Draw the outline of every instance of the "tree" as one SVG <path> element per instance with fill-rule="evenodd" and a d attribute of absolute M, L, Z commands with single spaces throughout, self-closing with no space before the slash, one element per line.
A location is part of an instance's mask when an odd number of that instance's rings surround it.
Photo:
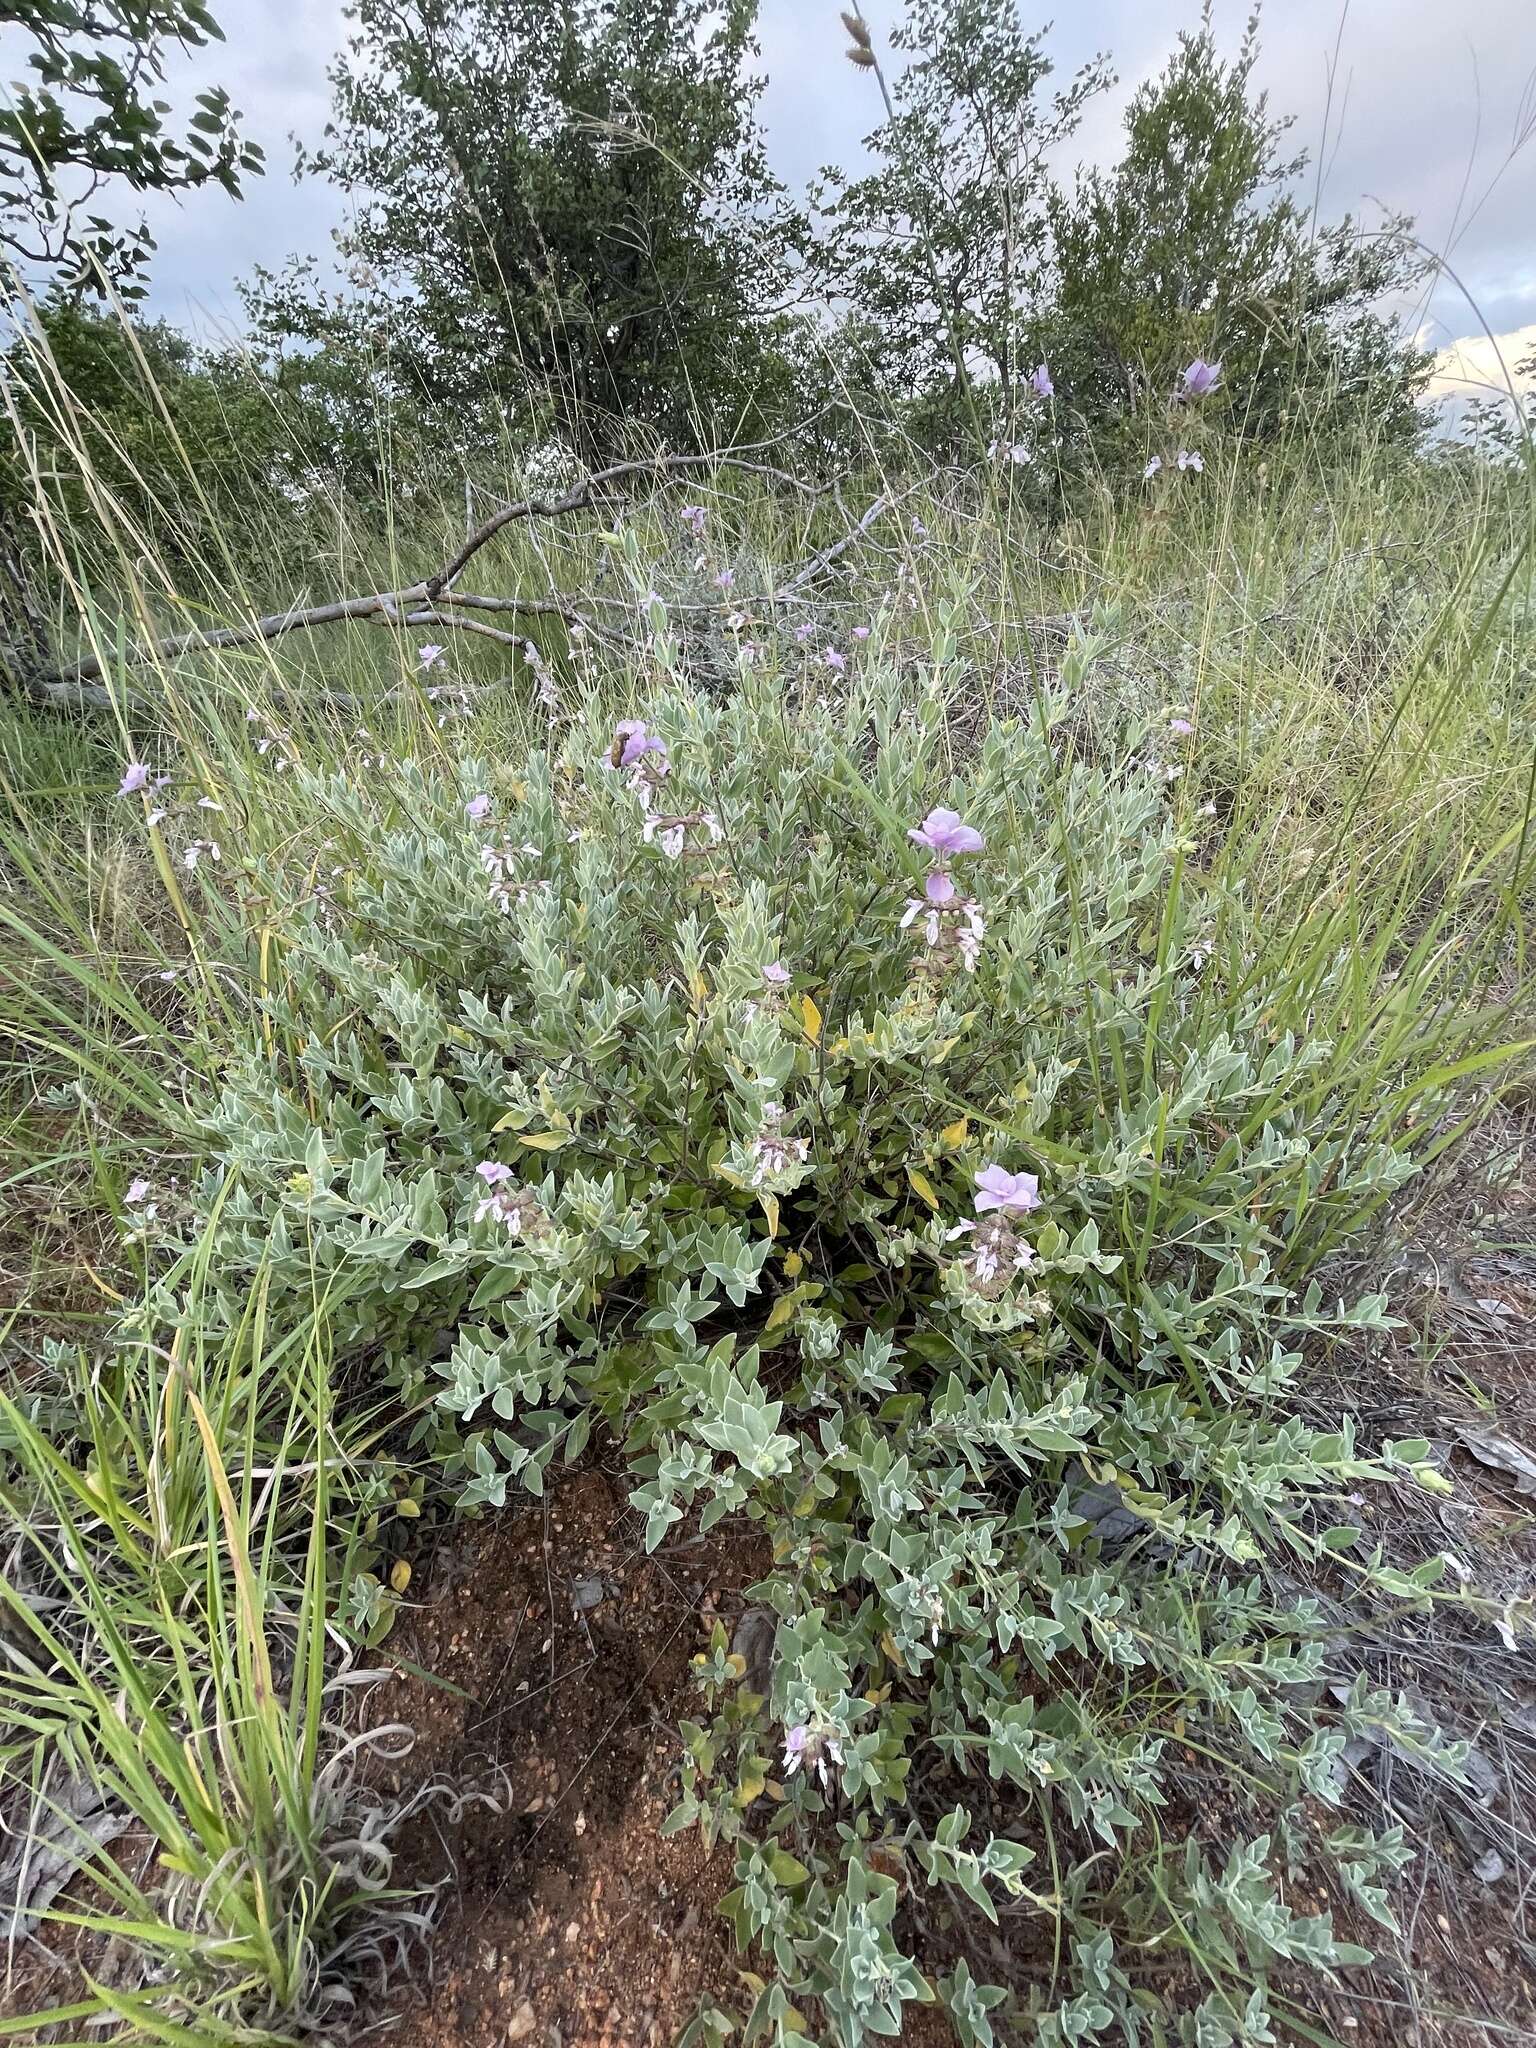
<path fill-rule="evenodd" d="M 780 265 L 769 252 L 803 246 L 803 226 L 768 173 L 753 113 L 761 82 L 749 76 L 755 0 L 354 0 L 352 39 L 332 69 L 335 121 L 312 167 L 370 198 L 343 242 L 353 299 L 327 308 L 298 277 L 267 281 L 259 302 L 268 338 L 316 342 L 349 325 L 388 327 L 401 384 L 464 418 L 499 400 L 557 424 L 588 451 L 636 422 L 684 439 L 699 415 L 734 431 L 760 400 L 753 387 L 771 363 Z"/>
<path fill-rule="evenodd" d="M 1045 239 L 1049 152 L 1075 129 L 1086 101 L 1110 82 L 1105 60 L 1097 57 L 1048 101 L 1042 94 L 1053 68 L 1042 47 L 1045 31 L 1025 35 L 1013 0 L 909 0 L 904 21 L 890 40 L 909 59 L 885 97 L 886 119 L 865 140 L 877 167 L 858 179 L 832 167 L 823 172 L 816 196 L 827 234 L 818 262 L 826 295 L 847 304 L 887 390 L 913 395 L 954 423 L 969 413 L 976 385 L 1011 415 L 1035 361 L 1030 345 L 1049 275 Z"/>
<path fill-rule="evenodd" d="M 155 244 L 143 223 L 124 229 L 90 209 L 99 195 L 121 185 L 133 193 L 185 191 L 211 183 L 238 197 L 242 176 L 261 172 L 263 152 L 238 134 L 238 115 L 222 88 L 202 91 L 180 137 L 168 127 L 169 107 L 153 93 L 163 76 L 167 44 L 198 48 L 221 36 L 202 0 L 0 0 L 0 22 L 30 38 L 29 79 L 15 83 L 10 103 L 0 107 L 0 250 L 33 289 L 54 284 L 68 290 L 112 288 L 124 300 L 143 296 L 143 271 Z"/>
<path fill-rule="evenodd" d="M 1250 15 L 1236 58 L 1225 64 L 1216 48 L 1208 4 L 1199 31 L 1184 34 L 1162 74 L 1135 92 L 1126 115 L 1126 150 L 1112 170 L 1081 173 L 1073 191 L 1055 191 L 1049 209 L 1056 278 L 1050 333 L 1053 355 L 1078 418 L 1096 425 L 1166 399 L 1177 367 L 1195 355 L 1222 359 L 1235 416 L 1250 436 L 1273 433 L 1296 403 L 1336 419 L 1369 413 L 1378 429 L 1411 435 L 1426 359 L 1401 345 L 1391 321 L 1375 310 L 1382 296 L 1405 289 L 1417 270 L 1399 221 L 1368 237 L 1350 220 L 1317 230 L 1292 194 L 1306 157 L 1286 155 L 1288 121 L 1271 116 L 1266 95 L 1252 92 L 1259 15 Z"/>

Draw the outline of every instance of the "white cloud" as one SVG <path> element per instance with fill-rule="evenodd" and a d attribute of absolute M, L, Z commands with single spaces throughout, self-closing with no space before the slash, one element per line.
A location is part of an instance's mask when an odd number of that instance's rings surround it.
<path fill-rule="evenodd" d="M 1517 390 L 1536 391 L 1536 321 L 1495 337 L 1484 334 L 1459 338 L 1437 353 L 1427 396 L 1464 402 L 1480 398 L 1508 398 L 1512 387 Z"/>

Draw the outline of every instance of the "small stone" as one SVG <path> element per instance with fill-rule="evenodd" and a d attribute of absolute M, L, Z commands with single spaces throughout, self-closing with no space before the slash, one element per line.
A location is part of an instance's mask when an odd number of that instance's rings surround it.
<path fill-rule="evenodd" d="M 572 1944 L 579 1940 L 581 1933 L 581 1924 L 574 1920 L 568 1923 L 564 1931 L 564 1939 L 567 1944 Z"/>
<path fill-rule="evenodd" d="M 532 2034 L 537 2023 L 532 2003 L 524 1999 L 513 2014 L 508 2026 L 506 2040 L 510 2043 L 520 2042 L 526 2039 Z"/>

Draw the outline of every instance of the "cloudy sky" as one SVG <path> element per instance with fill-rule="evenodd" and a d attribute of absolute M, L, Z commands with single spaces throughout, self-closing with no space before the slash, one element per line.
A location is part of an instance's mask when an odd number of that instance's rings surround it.
<path fill-rule="evenodd" d="M 1426 242 L 1446 258 L 1461 286 L 1443 276 L 1421 317 L 1436 347 L 1473 337 L 1462 356 L 1469 376 L 1489 374 L 1495 355 L 1475 339 L 1487 329 L 1517 355 L 1536 346 L 1536 135 L 1520 150 L 1522 130 L 1536 126 L 1536 8 L 1527 0 L 1378 0 L 1273 0 L 1264 25 L 1260 76 L 1275 109 L 1296 116 L 1295 138 L 1312 153 L 1325 214 L 1409 210 Z M 269 155 L 270 171 L 238 206 L 217 194 L 152 208 L 149 223 L 159 239 L 153 307 L 186 325 L 229 326 L 239 319 L 233 280 L 256 264 L 279 265 L 290 252 L 321 253 L 344 210 L 343 196 L 313 181 L 293 184 L 291 133 L 313 141 L 327 114 L 326 64 L 344 36 L 344 0 L 215 0 L 228 41 L 176 75 L 177 99 L 191 82 L 224 82 Z M 797 187 L 827 161 L 851 162 L 878 112 L 873 82 L 842 61 L 836 0 L 761 0 L 763 119 L 777 171 Z M 1068 73 L 1098 49 L 1112 53 L 1120 84 L 1091 109 L 1073 149 L 1085 161 L 1112 157 L 1127 96 L 1139 81 L 1156 73 L 1199 0 L 1081 0 L 1048 41 L 1059 72 Z M 1229 47 L 1240 38 L 1247 0 L 1214 0 L 1217 31 Z M 898 0 L 864 0 L 876 37 L 900 14 Z M 0 37 L 0 77 L 14 76 L 9 45 Z"/>

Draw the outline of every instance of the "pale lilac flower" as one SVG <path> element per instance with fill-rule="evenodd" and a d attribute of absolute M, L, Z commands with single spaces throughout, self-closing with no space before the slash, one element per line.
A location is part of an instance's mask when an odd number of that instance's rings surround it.
<path fill-rule="evenodd" d="M 861 642 L 870 638 L 872 628 L 866 626 L 857 626 L 852 629 L 851 638 Z"/>
<path fill-rule="evenodd" d="M 209 811 L 222 812 L 224 808 L 219 802 L 210 796 L 205 795 L 198 798 L 196 807 Z"/>
<path fill-rule="evenodd" d="M 1197 451 L 1181 449 L 1177 457 L 1177 466 L 1182 471 L 1192 471 L 1203 474 L 1204 467 L 1203 456 Z"/>
<path fill-rule="evenodd" d="M 489 1159 L 477 1165 L 475 1172 L 488 1187 L 494 1187 L 509 1181 L 513 1175 L 513 1169 L 505 1163 Z"/>
<path fill-rule="evenodd" d="M 983 850 L 985 842 L 979 830 L 964 823 L 958 813 L 943 807 L 935 807 L 927 816 L 919 828 L 909 828 L 908 838 L 942 857 Z"/>
<path fill-rule="evenodd" d="M 912 522 L 912 533 L 919 538 L 926 538 L 929 533 L 929 529 L 925 522 L 918 518 L 914 518 Z"/>
<path fill-rule="evenodd" d="M 733 633 L 739 633 L 747 624 L 746 616 L 739 611 L 734 611 L 727 616 L 725 623 L 728 629 Z"/>
<path fill-rule="evenodd" d="M 836 649 L 829 648 L 824 651 L 823 662 L 829 668 L 840 672 L 846 669 L 846 657 Z"/>
<path fill-rule="evenodd" d="M 127 763 L 118 790 L 118 795 L 124 796 L 140 792 L 150 785 L 150 770 L 143 764 L 135 761 Z"/>
<path fill-rule="evenodd" d="M 955 943 L 965 971 L 975 973 L 985 932 L 985 925 L 978 905 L 973 901 L 961 906 L 955 933 Z"/>
<path fill-rule="evenodd" d="M 658 592 L 653 588 L 645 593 L 638 601 L 638 610 L 643 615 L 647 614 L 655 607 L 664 606 L 664 601 Z"/>
<path fill-rule="evenodd" d="M 422 670 L 429 670 L 438 664 L 444 657 L 447 651 L 445 647 L 434 643 L 424 643 L 418 649 L 418 660 Z"/>
<path fill-rule="evenodd" d="M 790 972 L 779 960 L 765 965 L 761 970 L 763 980 L 772 986 L 779 987 L 787 986 L 792 978 Z"/>
<path fill-rule="evenodd" d="M 682 521 L 697 536 L 702 536 L 707 518 L 706 508 L 701 505 L 688 505 L 682 508 L 680 516 Z"/>
<path fill-rule="evenodd" d="M 804 1766 L 814 1769 L 824 1788 L 828 1781 L 828 1760 L 840 1768 L 845 1760 L 836 1732 L 822 1726 L 812 1727 L 806 1724 L 797 1724 L 786 1729 L 783 1757 L 783 1765 L 786 1776 L 792 1776 Z"/>
<path fill-rule="evenodd" d="M 1011 1174 L 999 1164 L 992 1163 L 975 1180 L 976 1193 L 974 1205 L 978 1215 L 994 1209 L 1010 1214 L 1023 1214 L 1040 1206 L 1037 1177 L 1028 1173 Z"/>
<path fill-rule="evenodd" d="M 803 643 L 814 635 L 816 629 L 814 623 L 807 621 L 796 627 L 793 636 L 797 643 Z"/>
<path fill-rule="evenodd" d="M 716 586 L 723 591 L 729 591 L 733 586 L 735 579 L 734 570 L 725 567 L 713 579 Z"/>
<path fill-rule="evenodd" d="M 221 850 L 217 842 L 210 840 L 198 839 L 189 843 L 184 852 L 182 858 L 184 867 L 190 872 L 196 869 L 204 853 L 215 862 L 221 861 Z"/>
<path fill-rule="evenodd" d="M 1177 736 L 1186 737 L 1193 733 L 1194 727 L 1191 721 L 1182 717 L 1170 719 L 1169 732 Z"/>
<path fill-rule="evenodd" d="M 480 793 L 468 800 L 464 806 L 465 815 L 471 823 L 482 823 L 490 813 L 494 803 L 489 794 Z"/>
<path fill-rule="evenodd" d="M 656 755 L 664 764 L 668 757 L 668 744 L 658 735 L 649 733 L 643 720 L 629 719 L 617 723 L 615 741 L 616 765 L 620 767 L 632 767 L 646 755 Z"/>
<path fill-rule="evenodd" d="M 921 919 L 923 942 L 934 956 L 933 972 L 942 968 L 952 956 L 957 956 L 967 972 L 975 972 L 986 927 L 978 904 L 972 899 L 958 899 L 947 875 L 936 873 L 925 882 L 925 898 L 909 898 L 898 924 L 905 930 Z M 948 899 L 942 892 L 948 883 Z"/>
<path fill-rule="evenodd" d="M 1013 443 L 1007 451 L 1011 463 L 1017 466 L 1022 466 L 1032 460 L 1031 454 L 1027 446 L 1022 443 Z"/>
<path fill-rule="evenodd" d="M 1215 389 L 1219 380 L 1222 366 L 1220 362 L 1212 363 L 1197 357 L 1183 371 L 1181 380 L 1183 395 L 1187 397 L 1203 397 Z"/>
<path fill-rule="evenodd" d="M 532 1225 L 541 1224 L 546 1220 L 537 1199 L 531 1191 L 512 1184 L 509 1169 L 504 1169 L 505 1178 L 490 1186 L 490 1191 L 476 1206 L 473 1219 L 477 1224 L 490 1219 L 501 1225 L 513 1236 L 526 1235 Z"/>
<path fill-rule="evenodd" d="M 1155 454 L 1149 459 L 1144 468 L 1143 474 L 1144 480 L 1150 480 L 1160 473 L 1163 467 L 1162 458 Z"/>
<path fill-rule="evenodd" d="M 809 1155 L 809 1141 L 804 1138 L 790 1138 L 782 1130 L 785 1114 L 783 1106 L 775 1102 L 767 1102 L 762 1107 L 760 1128 L 750 1147 L 750 1154 L 755 1163 L 751 1178 L 751 1185 L 760 1186 L 767 1179 L 782 1175 L 794 1165 L 805 1163 Z"/>
<path fill-rule="evenodd" d="M 1050 398 L 1054 396 L 1054 386 L 1047 364 L 1042 361 L 1030 376 L 1028 382 L 1036 394 L 1042 398 Z"/>
<path fill-rule="evenodd" d="M 164 820 L 169 812 L 163 807 L 158 806 L 151 809 L 146 815 L 146 824 L 151 829 Z"/>
<path fill-rule="evenodd" d="M 132 1180 L 124 1194 L 124 1203 L 129 1206 L 136 1206 L 144 1202 L 151 1189 L 151 1182 L 142 1176 Z"/>

